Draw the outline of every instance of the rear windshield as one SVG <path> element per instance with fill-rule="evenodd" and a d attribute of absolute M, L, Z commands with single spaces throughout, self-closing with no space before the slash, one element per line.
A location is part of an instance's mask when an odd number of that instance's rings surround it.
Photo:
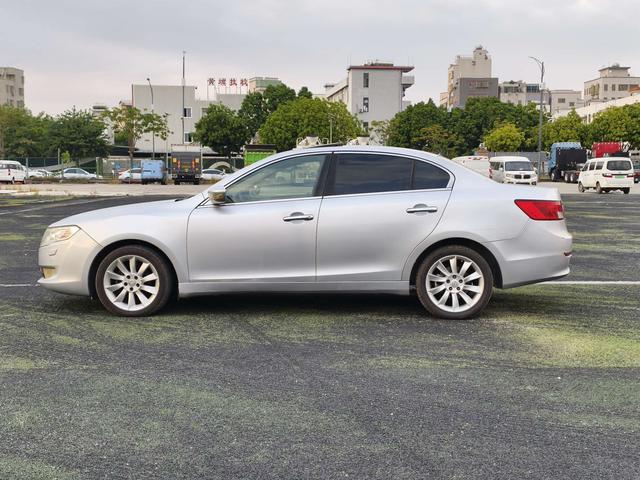
<path fill-rule="evenodd" d="M 632 165 L 630 161 L 626 160 L 612 160 L 607 162 L 607 169 L 611 171 L 625 171 L 630 170 L 632 169 Z"/>
<path fill-rule="evenodd" d="M 532 169 L 531 163 L 527 161 L 508 161 L 510 162 L 505 162 L 505 170 L 508 171 L 531 171 Z"/>

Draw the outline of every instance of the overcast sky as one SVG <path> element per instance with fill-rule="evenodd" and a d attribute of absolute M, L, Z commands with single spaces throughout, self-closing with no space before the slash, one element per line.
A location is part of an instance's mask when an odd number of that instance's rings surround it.
<path fill-rule="evenodd" d="M 97 102 L 111 105 L 130 97 L 130 84 L 143 83 L 148 76 L 157 84 L 180 84 L 182 49 L 187 51 L 187 83 L 197 85 L 200 98 L 205 98 L 207 77 L 277 76 L 296 89 L 306 84 L 313 92 L 322 92 L 324 83 L 337 81 L 346 76 L 346 66 L 376 59 L 414 65 L 415 85 L 407 91 L 407 99 L 415 102 L 433 97 L 435 101 L 446 88 L 446 69 L 457 54 L 470 55 L 476 45 L 483 44 L 493 58 L 493 75 L 502 80 L 521 79 L 534 82 L 539 78 L 537 67 L 527 56 L 534 55 L 546 61 L 548 87 L 582 89 L 583 81 L 596 77 L 598 68 L 616 62 L 632 67 L 632 74 L 640 75 L 640 28 L 637 23 L 638 0 L 260 0 L 241 1 L 172 0 L 28 0 L 0 1 L 1 32 L 0 66 L 13 66 L 26 70 L 26 104 L 32 111 L 56 114 L 74 105 L 85 109 Z"/>

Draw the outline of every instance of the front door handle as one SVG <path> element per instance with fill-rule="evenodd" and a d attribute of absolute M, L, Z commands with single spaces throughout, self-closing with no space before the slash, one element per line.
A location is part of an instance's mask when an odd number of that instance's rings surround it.
<path fill-rule="evenodd" d="M 411 214 L 416 213 L 434 213 L 438 211 L 438 207 L 436 206 L 428 206 L 424 204 L 417 204 L 412 207 L 406 209 L 406 212 Z"/>
<path fill-rule="evenodd" d="M 311 214 L 305 214 L 301 212 L 294 212 L 288 216 L 284 216 L 283 221 L 287 222 L 301 220 L 305 221 L 309 221 L 314 219 L 314 216 Z"/>

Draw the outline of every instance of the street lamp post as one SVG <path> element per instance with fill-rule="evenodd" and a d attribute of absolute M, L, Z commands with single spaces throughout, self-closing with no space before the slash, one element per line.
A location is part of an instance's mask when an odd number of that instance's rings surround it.
<path fill-rule="evenodd" d="M 153 88 L 149 77 L 147 80 L 149 84 L 151 96 L 151 107 L 152 113 L 156 113 L 154 111 L 154 95 Z M 155 159 L 155 127 L 152 132 L 152 158 Z"/>
<path fill-rule="evenodd" d="M 542 172 L 542 133 L 543 123 L 544 83 L 544 77 L 545 71 L 544 62 L 532 56 L 528 56 L 537 63 L 540 69 L 541 74 L 540 79 L 540 91 L 539 114 L 538 143 L 538 178 L 540 179 Z"/>

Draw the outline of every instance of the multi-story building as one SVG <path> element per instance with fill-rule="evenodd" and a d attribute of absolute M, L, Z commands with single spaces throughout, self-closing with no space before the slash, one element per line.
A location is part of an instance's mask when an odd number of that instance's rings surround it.
<path fill-rule="evenodd" d="M 537 105 L 540 103 L 540 84 L 536 83 L 528 83 L 521 80 L 517 81 L 513 81 L 501 82 L 499 85 L 499 97 L 502 102 L 518 105 L 526 105 L 529 103 L 533 103 Z M 546 111 L 549 109 L 549 101 L 550 95 L 548 90 L 543 90 L 543 104 Z"/>
<path fill-rule="evenodd" d="M 616 63 L 613 65 L 599 69 L 599 77 L 595 79 L 584 82 L 584 100 L 586 105 L 596 102 L 604 102 L 626 97 L 630 95 L 630 90 L 636 88 L 640 83 L 640 77 L 632 77 L 629 72 L 630 67 L 623 67 Z"/>
<path fill-rule="evenodd" d="M 276 86 L 282 84 L 281 80 L 275 77 L 253 77 L 248 80 L 248 88 L 249 92 L 264 92 L 268 86 Z"/>
<path fill-rule="evenodd" d="M 582 92 L 576 90 L 562 89 L 550 90 L 550 100 L 551 114 L 554 115 L 561 112 L 568 112 L 574 109 L 580 108 L 584 106 L 584 101 L 582 98 Z"/>
<path fill-rule="evenodd" d="M 21 108 L 25 106 L 25 97 L 24 93 L 25 79 L 23 70 L 11 67 L 0 67 L 0 105 L 8 105 Z"/>
<path fill-rule="evenodd" d="M 471 56 L 464 56 L 460 55 L 456 56 L 454 63 L 449 66 L 447 80 L 447 91 L 442 93 L 440 97 L 441 104 L 450 109 L 453 108 L 464 107 L 468 98 L 481 97 L 498 97 L 498 79 L 491 76 L 492 66 L 492 61 L 487 50 L 481 46 L 477 46 L 474 50 Z"/>
<path fill-rule="evenodd" d="M 141 110 L 149 112 L 153 111 L 160 115 L 167 114 L 168 127 L 171 133 L 166 141 L 155 138 L 155 152 L 165 152 L 174 144 L 188 144 L 193 142 L 193 135 L 196 123 L 201 119 L 210 104 L 222 104 L 234 110 L 239 109 L 245 94 L 241 93 L 216 93 L 212 100 L 203 100 L 196 98 L 196 86 L 184 86 L 184 111 L 183 107 L 183 87 L 179 85 L 164 85 L 134 84 L 132 88 L 132 105 Z M 152 134 L 146 134 L 135 144 L 138 149 L 144 151 L 152 151 Z M 153 89 L 153 106 L 151 93 Z"/>
<path fill-rule="evenodd" d="M 348 74 L 346 79 L 334 84 L 326 84 L 324 97 L 329 101 L 340 101 L 346 104 L 348 110 L 360 120 L 365 128 L 369 127 L 372 121 L 380 121 L 389 120 L 411 103 L 404 100 L 406 89 L 413 85 L 415 80 L 412 75 L 405 75 L 413 70 L 414 66 L 397 66 L 389 62 L 372 61 L 361 65 L 350 65 L 347 70 Z"/>
<path fill-rule="evenodd" d="M 598 113 L 612 107 L 622 107 L 626 105 L 636 104 L 640 104 L 640 88 L 636 88 L 632 89 L 629 96 L 613 100 L 598 102 L 592 102 L 589 104 L 575 109 L 576 112 L 585 124 L 590 124 Z M 553 120 L 567 115 L 572 110 L 562 110 L 553 113 Z"/>

